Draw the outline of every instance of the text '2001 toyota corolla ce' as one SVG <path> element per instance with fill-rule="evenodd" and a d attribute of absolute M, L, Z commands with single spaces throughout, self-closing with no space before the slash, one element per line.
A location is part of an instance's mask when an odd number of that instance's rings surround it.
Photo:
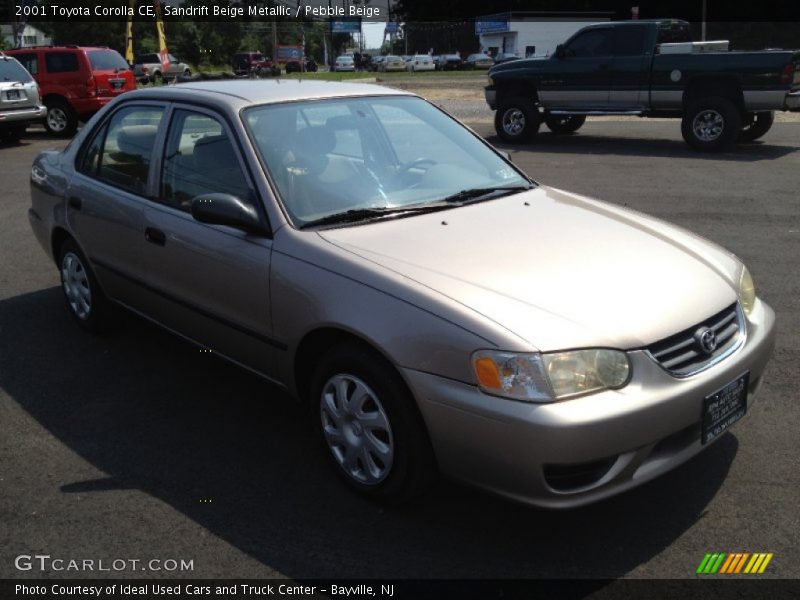
<path fill-rule="evenodd" d="M 641 214 L 535 183 L 475 134 L 426 101 L 408 93 L 370 85 L 302 81 L 240 81 L 185 84 L 126 93 L 98 114 L 63 152 L 44 151 L 33 164 L 30 221 L 36 236 L 59 268 L 69 311 L 88 330 L 105 327 L 115 306 L 123 306 L 279 384 L 310 405 L 315 428 L 337 472 L 352 487 L 375 498 L 401 498 L 427 488 L 438 472 L 521 501 L 554 508 L 580 505 L 626 490 L 678 465 L 707 446 L 744 415 L 757 390 L 774 344 L 774 312 L 756 296 L 749 270 L 732 254 L 690 233 Z"/>

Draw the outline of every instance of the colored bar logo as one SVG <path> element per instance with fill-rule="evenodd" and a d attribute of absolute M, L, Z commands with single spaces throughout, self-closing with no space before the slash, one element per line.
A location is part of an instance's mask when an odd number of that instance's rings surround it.
<path fill-rule="evenodd" d="M 773 557 L 774 553 L 706 553 L 696 571 L 697 574 L 762 574 Z"/>

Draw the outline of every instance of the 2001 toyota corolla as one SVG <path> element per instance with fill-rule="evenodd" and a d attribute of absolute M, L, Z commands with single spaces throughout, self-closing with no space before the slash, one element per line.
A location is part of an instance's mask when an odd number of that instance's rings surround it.
<path fill-rule="evenodd" d="M 82 328 L 105 328 L 116 304 L 127 308 L 275 382 L 309 403 L 315 426 L 336 470 L 351 487 L 376 498 L 401 498 L 427 488 L 437 472 L 521 501 L 554 508 L 580 505 L 626 490 L 678 465 L 707 446 L 744 415 L 758 389 L 774 342 L 774 312 L 756 296 L 750 273 L 736 257 L 706 240 L 647 216 L 536 183 L 468 129 L 418 96 L 377 86 L 303 81 L 241 81 L 186 84 L 126 93 L 97 115 L 63 152 L 43 152 L 32 167 L 30 221 L 37 238 L 59 267 L 68 308 Z"/>

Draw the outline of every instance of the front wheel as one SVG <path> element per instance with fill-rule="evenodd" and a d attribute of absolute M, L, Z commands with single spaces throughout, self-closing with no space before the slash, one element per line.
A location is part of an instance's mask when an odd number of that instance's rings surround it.
<path fill-rule="evenodd" d="M 767 111 L 763 112 L 749 113 L 743 123 L 738 138 L 738 142 L 751 142 L 765 135 L 770 129 L 774 122 L 774 111 Z"/>
<path fill-rule="evenodd" d="M 494 121 L 495 129 L 500 138 L 507 142 L 514 143 L 521 143 L 532 139 L 538 132 L 541 120 L 538 110 L 532 101 L 520 98 L 512 98 L 502 104 L 496 112 Z"/>
<path fill-rule="evenodd" d="M 739 111 L 733 102 L 726 98 L 718 97 L 708 97 L 696 101 L 689 105 L 683 116 L 681 128 L 684 140 L 696 150 L 708 152 L 716 152 L 724 150 L 734 143 L 738 138 L 741 128 L 741 119 Z"/>
<path fill-rule="evenodd" d="M 312 377 L 310 405 L 313 421 L 336 471 L 349 487 L 375 500 L 398 501 L 420 495 L 432 485 L 436 474 L 435 461 L 424 423 L 413 398 L 397 372 L 385 359 L 359 345 L 347 343 L 335 347 L 322 357 Z"/>
<path fill-rule="evenodd" d="M 545 122 L 548 128 L 555 134 L 568 134 L 576 132 L 586 122 L 586 115 L 549 115 L 545 118 Z"/>

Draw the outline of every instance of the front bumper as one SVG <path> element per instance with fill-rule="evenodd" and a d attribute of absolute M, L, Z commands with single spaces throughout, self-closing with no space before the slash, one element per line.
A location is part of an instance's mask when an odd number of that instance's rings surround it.
<path fill-rule="evenodd" d="M 40 105 L 32 107 L 14 110 L 0 111 L 0 126 L 7 124 L 21 124 L 27 122 L 33 122 L 43 119 L 47 113 L 46 106 Z"/>
<path fill-rule="evenodd" d="M 549 404 L 534 404 L 502 399 L 484 394 L 475 386 L 408 369 L 403 371 L 424 417 L 441 471 L 450 477 L 524 503 L 551 508 L 568 508 L 587 504 L 635 487 L 681 464 L 705 448 L 700 441 L 702 400 L 748 371 L 750 375 L 748 394 L 748 410 L 762 380 L 762 374 L 774 347 L 774 311 L 760 300 L 747 320 L 746 340 L 734 354 L 707 370 L 682 380 L 670 376 L 642 350 L 629 352 L 634 374 L 631 383 L 622 389 Z M 596 478 L 571 489 L 556 488 L 547 473 L 596 464 L 604 465 Z"/>
<path fill-rule="evenodd" d="M 496 90 L 487 87 L 485 90 L 485 99 L 487 103 L 492 110 L 496 110 Z"/>

